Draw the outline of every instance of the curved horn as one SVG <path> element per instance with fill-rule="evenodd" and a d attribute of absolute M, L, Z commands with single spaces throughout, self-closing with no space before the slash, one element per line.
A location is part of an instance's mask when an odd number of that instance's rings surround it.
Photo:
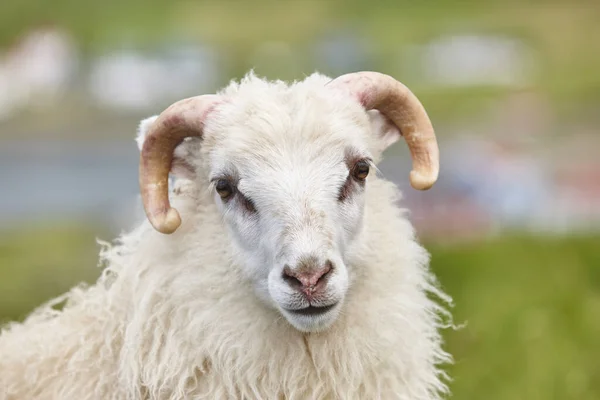
<path fill-rule="evenodd" d="M 411 153 L 413 164 L 413 169 L 410 174 L 410 182 L 413 188 L 420 190 L 427 190 L 434 184 L 438 177 L 439 171 L 439 152 L 435 134 L 430 120 L 423 106 L 414 94 L 405 86 L 390 76 L 375 72 L 358 72 L 343 75 L 332 81 L 328 85 L 347 89 L 359 100 L 366 110 L 376 109 L 382 113 L 396 125 L 405 139 Z"/>
<path fill-rule="evenodd" d="M 147 217 L 154 228 L 158 231 L 165 234 L 173 233 L 181 224 L 181 219 L 177 210 L 171 208 L 168 196 L 168 178 L 172 163 L 174 149 L 187 137 L 201 137 L 203 132 L 206 117 L 216 104 L 219 97 L 215 95 L 203 95 L 182 100 L 173 104 L 160 114 L 149 130 L 143 145 L 140 157 L 139 172 L 139 181 L 143 204 Z"/>

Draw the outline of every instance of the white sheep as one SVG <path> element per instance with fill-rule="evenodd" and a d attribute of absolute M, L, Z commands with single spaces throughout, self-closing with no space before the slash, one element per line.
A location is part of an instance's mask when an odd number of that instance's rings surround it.
<path fill-rule="evenodd" d="M 78 287 L 34 312 L 25 322 L 5 326 L 0 337 L 0 398 L 5 399 L 81 399 L 441 399 L 447 391 L 446 376 L 440 367 L 452 359 L 442 348 L 440 332 L 448 315 L 443 306 L 451 300 L 438 287 L 428 268 L 428 253 L 416 242 L 413 227 L 396 203 L 400 195 L 393 184 L 372 174 L 383 150 L 403 135 L 413 156 L 412 186 L 421 190 L 432 186 L 438 175 L 438 152 L 433 128 L 422 105 L 407 88 L 389 76 L 371 72 L 348 74 L 333 80 L 316 73 L 294 84 L 266 81 L 251 74 L 217 94 L 178 101 L 159 116 L 142 121 L 139 129 L 141 194 L 148 220 L 110 245 L 106 244 L 100 256 L 106 267 L 95 285 Z M 169 199 L 168 187 L 168 173 L 176 177 Z M 60 312 L 53 306 L 67 302 Z"/>

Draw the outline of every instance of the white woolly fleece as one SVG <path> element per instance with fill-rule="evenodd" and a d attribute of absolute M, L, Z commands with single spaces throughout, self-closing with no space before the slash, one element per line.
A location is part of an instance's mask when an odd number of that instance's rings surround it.
<path fill-rule="evenodd" d="M 393 184 L 372 174 L 367 185 L 363 233 L 348 256 L 356 275 L 347 296 L 341 315 L 331 328 L 321 333 L 302 333 L 293 328 L 277 310 L 265 306 L 255 294 L 237 262 L 230 245 L 230 236 L 206 185 L 179 179 L 171 200 L 182 216 L 183 224 L 172 236 L 156 233 L 146 221 L 131 232 L 123 234 L 113 245 L 105 244 L 100 257 L 106 266 L 100 279 L 92 287 L 80 286 L 35 311 L 25 322 L 6 325 L 0 335 L 0 400 L 93 399 L 373 399 L 440 400 L 447 391 L 441 365 L 452 360 L 442 348 L 440 332 L 450 315 L 435 299 L 449 304 L 450 298 L 439 290 L 428 268 L 428 254 L 415 240 L 414 230 L 402 210 L 395 205 L 401 196 Z M 244 84 L 266 85 L 255 77 Z M 61 312 L 52 308 L 65 300 L 66 304 Z"/>

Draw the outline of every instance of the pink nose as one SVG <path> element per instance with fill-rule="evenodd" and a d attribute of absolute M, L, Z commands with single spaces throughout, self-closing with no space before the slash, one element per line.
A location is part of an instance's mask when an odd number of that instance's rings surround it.
<path fill-rule="evenodd" d="M 318 265 L 312 261 L 300 263 L 297 268 L 292 269 L 287 264 L 283 270 L 283 277 L 288 283 L 292 287 L 307 294 L 314 292 L 324 287 L 333 267 L 332 263 L 328 261 L 321 265 Z"/>

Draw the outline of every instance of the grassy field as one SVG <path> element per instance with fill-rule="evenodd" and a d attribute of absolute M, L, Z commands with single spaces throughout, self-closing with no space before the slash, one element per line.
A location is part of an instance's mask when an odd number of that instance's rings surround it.
<path fill-rule="evenodd" d="M 464 329 L 448 333 L 447 337 L 450 350 L 455 355 L 456 363 L 453 369 L 455 399 L 591 400 L 600 398 L 600 273 L 599 237 L 554 238 L 510 237 L 482 243 L 450 247 L 430 246 L 433 256 L 432 264 L 445 288 L 454 296 L 456 305 L 454 312 L 456 323 L 468 322 Z"/>
<path fill-rule="evenodd" d="M 595 400 L 600 398 L 600 267 L 599 237 L 537 238 L 525 236 L 512 236 L 482 242 L 453 245 L 428 244 L 433 256 L 432 264 L 444 287 L 455 299 L 454 317 L 457 324 L 467 323 L 463 329 L 446 331 L 448 347 L 457 360 L 450 372 L 454 379 L 453 385 L 454 399 L 519 400 Z M 20 318 L 34 306 L 81 280 L 92 280 L 100 271 L 95 267 L 97 247 L 94 240 L 98 231 L 77 225 L 59 228 L 55 226 L 0 236 L 0 319 Z"/>

